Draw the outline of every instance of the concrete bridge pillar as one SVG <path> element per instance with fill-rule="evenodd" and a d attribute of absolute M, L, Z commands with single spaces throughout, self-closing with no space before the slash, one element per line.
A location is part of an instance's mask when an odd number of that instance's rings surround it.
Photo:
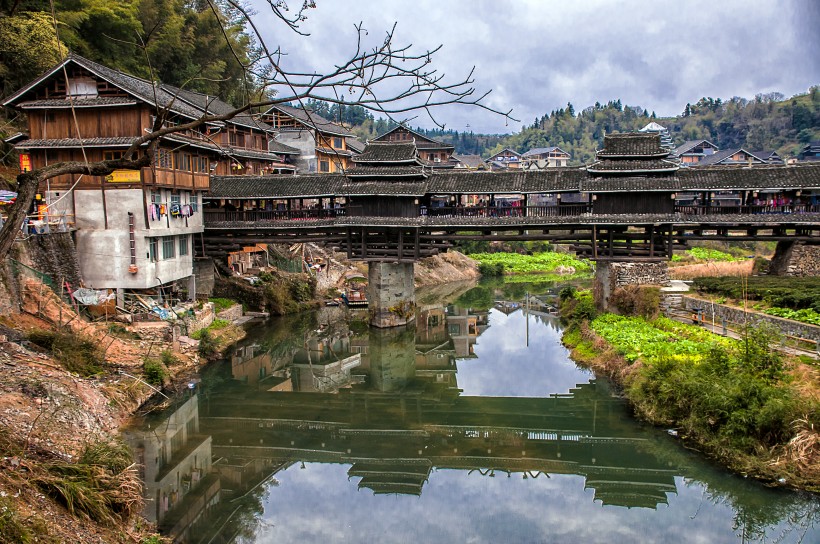
<path fill-rule="evenodd" d="M 609 300 L 611 295 L 617 288 L 629 285 L 650 285 L 669 286 L 668 265 L 667 261 L 655 262 L 635 262 L 597 261 L 596 266 L 593 291 L 595 296 L 596 305 L 604 311 L 612 310 Z"/>
<path fill-rule="evenodd" d="M 416 310 L 415 303 L 414 270 L 412 263 L 370 263 L 369 268 L 367 294 L 371 326 L 381 328 L 394 327 L 404 325 L 414 320 Z"/>

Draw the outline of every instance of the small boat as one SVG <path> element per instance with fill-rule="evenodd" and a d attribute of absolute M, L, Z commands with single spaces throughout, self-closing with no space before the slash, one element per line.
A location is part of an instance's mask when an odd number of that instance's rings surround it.
<path fill-rule="evenodd" d="M 366 279 L 361 273 L 355 272 L 349 272 L 345 274 L 345 283 L 344 290 L 341 296 L 347 306 L 353 308 L 366 308 L 368 304 L 366 293 Z"/>

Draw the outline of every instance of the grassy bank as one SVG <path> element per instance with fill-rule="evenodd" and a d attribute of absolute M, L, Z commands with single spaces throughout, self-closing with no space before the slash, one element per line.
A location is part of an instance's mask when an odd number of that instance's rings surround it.
<path fill-rule="evenodd" d="M 569 275 L 588 274 L 593 270 L 589 262 L 579 259 L 571 254 L 551 252 L 542 252 L 531 254 L 525 254 L 501 252 L 497 253 L 475 253 L 468 255 L 479 262 L 479 271 L 484 276 L 518 275 L 551 274 L 559 274 L 565 277 Z"/>
<path fill-rule="evenodd" d="M 771 348 L 778 339 L 769 329 L 750 329 L 742 340 L 733 340 L 712 334 L 697 326 L 679 323 L 665 318 L 648 319 L 595 313 L 590 307 L 591 295 L 582 292 L 565 297 L 562 312 L 570 323 L 563 342 L 573 349 L 573 358 L 614 379 L 639 416 L 655 424 L 675 429 L 685 440 L 735 471 L 779 484 L 816 491 L 820 490 L 820 434 L 815 430 L 820 422 L 820 397 L 816 370 L 797 360 L 786 359 Z"/>

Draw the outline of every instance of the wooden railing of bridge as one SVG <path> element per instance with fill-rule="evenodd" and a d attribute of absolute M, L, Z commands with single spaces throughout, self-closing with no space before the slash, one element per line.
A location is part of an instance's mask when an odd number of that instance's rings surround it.
<path fill-rule="evenodd" d="M 528 217 L 579 217 L 593 212 L 592 205 L 587 203 L 571 203 L 558 205 L 513 207 L 505 206 L 421 207 L 419 217 L 452 218 L 472 217 L 483 218 Z M 284 210 L 254 210 L 238 211 L 219 209 L 204 209 L 205 224 L 212 222 L 257 222 L 313 220 L 330 220 L 351 216 L 362 216 L 361 208 L 354 206 L 333 208 L 311 208 Z M 674 212 L 683 216 L 738 215 L 787 214 L 820 213 L 820 205 L 799 204 L 783 206 L 739 205 L 679 205 L 674 207 Z"/>

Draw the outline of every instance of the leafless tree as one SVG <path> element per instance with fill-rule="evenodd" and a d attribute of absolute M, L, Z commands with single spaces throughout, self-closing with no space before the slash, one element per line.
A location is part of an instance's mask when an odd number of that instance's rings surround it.
<path fill-rule="evenodd" d="M 369 33 L 361 24 L 355 25 L 356 41 L 352 54 L 326 72 L 298 70 L 288 65 L 288 57 L 282 49 L 268 44 L 256 21 L 255 16 L 244 3 L 234 0 L 226 0 L 227 5 L 245 22 L 247 31 L 259 44 L 259 56 L 243 64 L 238 53 L 234 55 L 244 71 L 262 86 L 264 99 L 250 100 L 243 106 L 224 114 L 204 114 L 194 121 L 165 127 L 172 104 L 165 104 L 159 107 L 153 129 L 136 140 L 120 159 L 95 162 L 62 162 L 18 174 L 18 199 L 9 211 L 7 221 L 0 232 L 0 260 L 5 259 L 11 248 L 40 185 L 47 180 L 65 174 L 104 176 L 117 169 L 137 169 L 149 166 L 160 138 L 169 134 L 194 129 L 206 123 L 228 120 L 243 112 L 256 112 L 276 104 L 295 103 L 301 104 L 310 99 L 348 105 L 359 105 L 392 118 L 415 112 L 422 112 L 435 122 L 434 110 L 442 105 L 463 104 L 489 111 L 512 120 L 511 111 L 499 111 L 485 104 L 488 92 L 476 93 L 472 69 L 464 78 L 451 80 L 435 68 L 433 61 L 441 46 L 431 49 L 418 50 L 410 45 L 397 44 L 395 23 L 374 48 L 365 46 Z M 268 6 L 277 21 L 290 31 L 307 37 L 302 28 L 308 11 L 317 7 L 313 0 L 304 0 L 298 10 L 291 11 L 284 0 L 267 0 Z M 214 0 L 208 0 L 215 16 L 219 17 L 219 8 Z"/>

